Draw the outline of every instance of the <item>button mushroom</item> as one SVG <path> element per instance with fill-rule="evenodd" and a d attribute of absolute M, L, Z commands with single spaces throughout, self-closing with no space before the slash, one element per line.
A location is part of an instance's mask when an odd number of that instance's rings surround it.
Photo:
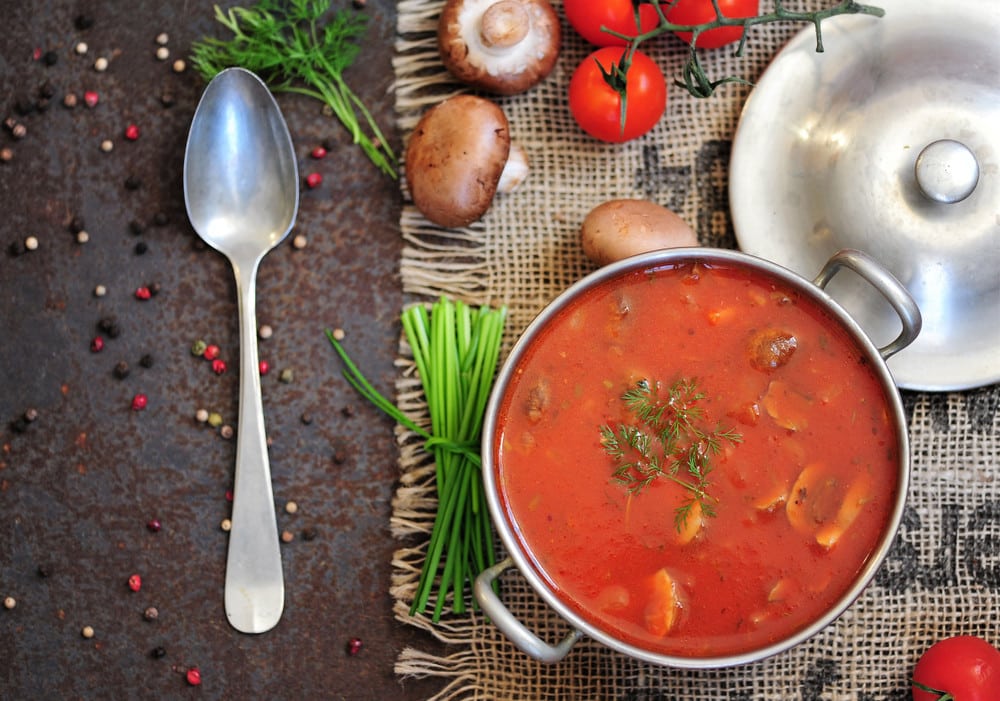
<path fill-rule="evenodd" d="M 486 91 L 506 95 L 524 92 L 545 78 L 554 68 L 559 51 L 561 36 L 558 16 L 547 0 L 448 0 L 441 13 L 438 26 L 438 46 L 443 63 L 458 80 Z"/>
<path fill-rule="evenodd" d="M 428 220 L 443 227 L 461 227 L 478 220 L 487 211 L 496 193 L 512 191 L 527 175 L 527 162 L 523 150 L 511 144 L 508 121 L 501 108 L 490 100 L 472 95 L 458 95 L 441 102 L 424 114 L 410 137 L 405 157 L 407 185 L 414 204 Z"/>

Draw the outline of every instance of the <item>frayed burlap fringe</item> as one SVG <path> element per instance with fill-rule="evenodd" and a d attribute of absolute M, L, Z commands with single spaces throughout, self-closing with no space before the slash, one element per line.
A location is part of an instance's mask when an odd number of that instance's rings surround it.
<path fill-rule="evenodd" d="M 859 601 L 831 626 L 796 649 L 763 662 L 735 669 L 689 671 L 664 669 L 628 658 L 584 638 L 563 662 L 548 666 L 524 656 L 476 612 L 434 623 L 426 617 L 409 615 L 437 504 L 433 465 L 418 436 L 398 428 L 400 483 L 392 505 L 391 530 L 404 543 L 394 555 L 391 589 L 397 619 L 445 643 L 441 656 L 406 648 L 397 659 L 396 672 L 402 677 L 434 677 L 443 683 L 434 701 L 517 699 L 543 701 L 568 699 L 650 701 L 673 699 L 808 699 L 884 701 L 909 698 L 907 677 L 918 655 L 938 638 L 962 633 L 975 634 L 1000 643 L 1000 572 L 995 545 L 1000 537 L 1000 386 L 967 393 L 943 395 L 905 393 L 913 455 L 913 478 L 905 522 L 890 560 Z M 694 226 L 704 246 L 735 247 L 729 218 L 726 181 L 728 150 L 748 88 L 730 84 L 709 100 L 697 100 L 672 87 L 666 115 L 650 134 L 624 145 L 603 145 L 581 134 L 567 111 L 568 77 L 590 50 L 564 23 L 565 38 L 560 63 L 545 82 L 524 95 L 496 99 L 508 115 L 512 136 L 527 149 L 531 166 L 529 178 L 515 193 L 497 199 L 485 219 L 466 229 L 445 230 L 428 223 L 406 199 L 400 222 L 404 245 L 400 267 L 403 289 L 412 302 L 430 303 L 443 294 L 473 304 L 508 305 L 506 348 L 548 301 L 592 269 L 580 250 L 576 230 L 586 213 L 604 200 L 619 197 L 649 198 L 675 210 Z M 435 31 L 442 0 L 399 1 L 394 86 L 399 128 L 405 139 L 425 109 L 451 95 L 467 91 L 444 72 L 437 55 Z M 724 51 L 704 55 L 710 76 L 738 75 L 753 81 L 798 27 L 755 28 L 745 57 L 737 60 Z M 511 611 L 543 640 L 560 641 L 569 630 L 515 571 L 501 577 L 502 599 Z M 428 426 L 426 407 L 405 341 L 400 348 L 397 402 L 417 422 Z M 677 41 L 657 41 L 648 50 L 671 82 L 677 76 L 686 51 Z M 820 6 L 819 0 L 795 0 L 795 5 Z"/>

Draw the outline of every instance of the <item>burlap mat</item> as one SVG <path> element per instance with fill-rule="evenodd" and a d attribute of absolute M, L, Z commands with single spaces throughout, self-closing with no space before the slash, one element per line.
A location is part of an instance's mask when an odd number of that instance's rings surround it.
<path fill-rule="evenodd" d="M 1000 385 L 964 393 L 938 394 L 904 393 L 912 442 L 914 474 L 905 523 L 886 566 L 858 602 L 832 626 L 794 650 L 754 665 L 715 671 L 681 671 L 643 664 L 584 638 L 562 663 L 539 664 L 515 649 L 494 627 L 475 614 L 434 624 L 407 614 L 435 506 L 433 468 L 415 437 L 399 429 L 401 484 L 395 500 L 392 529 L 404 544 L 395 557 L 393 591 L 398 619 L 449 643 L 443 657 L 408 648 L 398 657 L 397 674 L 440 677 L 444 688 L 438 699 L 627 699 L 631 701 L 678 699 L 909 699 L 908 675 L 920 653 L 936 639 L 962 633 L 976 634 L 1000 644 L 1000 420 Z M 697 229 L 702 245 L 735 247 L 728 211 L 726 181 L 730 143 L 748 87 L 730 86 L 709 100 L 697 100 L 673 88 L 665 118 L 648 136 L 624 145 L 604 145 L 585 136 L 574 123 L 565 104 L 570 72 L 590 50 L 566 25 L 564 47 L 558 66 L 546 82 L 525 95 L 498 99 L 510 119 L 512 136 L 526 147 L 531 159 L 531 175 L 520 191 L 498 200 L 483 221 L 463 231 L 445 231 L 428 224 L 411 205 L 404 208 L 401 225 L 405 243 L 400 269 L 405 292 L 414 299 L 428 301 L 442 294 L 474 303 L 505 304 L 510 308 L 506 347 L 549 300 L 592 269 L 578 246 L 577 227 L 590 208 L 613 197 L 646 197 L 679 211 Z M 425 108 L 462 89 L 441 68 L 433 39 L 440 0 L 404 0 L 398 4 L 398 41 L 395 59 L 397 112 L 401 131 L 407 135 Z M 801 26 L 758 28 L 743 60 L 718 51 L 705 64 L 712 75 L 735 74 L 755 81 L 770 59 Z M 547 608 L 516 572 L 503 577 L 503 599 L 512 612 L 547 641 L 557 642 L 569 627 Z M 398 399 L 413 416 L 425 416 L 418 380 L 413 375 L 404 344 L 399 362 Z M 680 42 L 669 40 L 648 48 L 670 79 L 677 76 L 685 54 Z"/>

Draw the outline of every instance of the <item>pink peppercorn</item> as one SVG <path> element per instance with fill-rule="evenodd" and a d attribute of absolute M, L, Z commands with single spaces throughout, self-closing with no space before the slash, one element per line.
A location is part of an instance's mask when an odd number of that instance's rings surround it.
<path fill-rule="evenodd" d="M 146 408 L 148 401 L 146 394 L 139 393 L 133 397 L 131 406 L 134 411 L 140 411 Z"/>
<path fill-rule="evenodd" d="M 151 532 L 158 532 L 162 529 L 162 525 L 159 519 L 153 518 L 147 522 L 147 529 Z"/>
<path fill-rule="evenodd" d="M 262 376 L 268 373 L 270 368 L 269 363 L 265 360 L 259 360 L 259 372 Z"/>
<path fill-rule="evenodd" d="M 187 670 L 185 677 L 188 684 L 192 686 L 196 686 L 200 685 L 202 681 L 201 676 L 200 670 L 196 667 L 192 667 Z"/>
<path fill-rule="evenodd" d="M 352 656 L 357 655 L 361 651 L 362 647 L 362 642 L 360 638 L 356 637 L 352 637 L 348 642 L 347 646 L 347 650 L 348 654 Z"/>
<path fill-rule="evenodd" d="M 97 91 L 85 91 L 84 96 L 84 101 L 87 107 L 93 108 L 98 104 L 99 98 Z"/>
<path fill-rule="evenodd" d="M 315 188 L 322 184 L 323 180 L 323 176 L 319 173 L 314 172 L 307 175 L 306 180 L 306 185 L 311 189 Z"/>
<path fill-rule="evenodd" d="M 311 157 L 315 159 L 320 159 L 324 158 L 327 154 L 327 150 L 321 146 L 316 146 L 311 152 Z"/>
<path fill-rule="evenodd" d="M 134 124 L 129 124 L 126 128 L 124 134 L 125 138 L 129 140 L 134 141 L 139 138 L 139 131 L 138 127 Z"/>
<path fill-rule="evenodd" d="M 128 585 L 130 590 L 134 592 L 138 592 L 141 590 L 142 584 L 141 576 L 137 574 L 132 574 L 128 579 Z"/>
<path fill-rule="evenodd" d="M 203 357 L 207 360 L 214 360 L 219 357 L 221 351 L 218 345 L 209 345 L 205 347 L 203 353 Z"/>
<path fill-rule="evenodd" d="M 212 369 L 215 374 L 220 375 L 224 374 L 227 370 L 227 366 L 224 360 L 217 358 L 212 361 Z"/>
<path fill-rule="evenodd" d="M 145 286 L 141 286 L 136 289 L 135 294 L 136 298 L 143 301 L 148 300 L 152 297 L 152 293 L 149 287 Z"/>
<path fill-rule="evenodd" d="M 101 336 L 97 336 L 92 339 L 90 346 L 91 351 L 95 353 L 100 352 L 104 347 L 104 340 Z"/>

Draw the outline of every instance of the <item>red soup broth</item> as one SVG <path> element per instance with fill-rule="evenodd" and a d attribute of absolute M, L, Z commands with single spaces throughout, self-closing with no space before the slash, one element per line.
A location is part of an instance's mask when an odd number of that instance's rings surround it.
<path fill-rule="evenodd" d="M 856 342 L 812 299 L 771 276 L 735 265 L 694 263 L 630 272 L 590 288 L 559 311 L 527 347 L 513 373 L 498 415 L 495 463 L 500 501 L 527 557 L 556 596 L 583 619 L 618 640 L 654 653 L 688 657 L 715 657 L 753 651 L 785 639 L 822 616 L 845 594 L 877 547 L 893 511 L 899 484 L 899 448 L 882 386 Z M 721 441 L 704 486 L 706 510 L 695 504 L 681 528 L 674 522 L 678 507 L 690 501 L 691 491 L 661 476 L 638 491 L 613 478 L 615 463 L 602 441 L 601 427 L 637 424 L 622 396 L 643 381 L 662 390 L 680 379 L 693 380 L 701 394 L 702 427 L 736 430 L 740 441 Z"/>

